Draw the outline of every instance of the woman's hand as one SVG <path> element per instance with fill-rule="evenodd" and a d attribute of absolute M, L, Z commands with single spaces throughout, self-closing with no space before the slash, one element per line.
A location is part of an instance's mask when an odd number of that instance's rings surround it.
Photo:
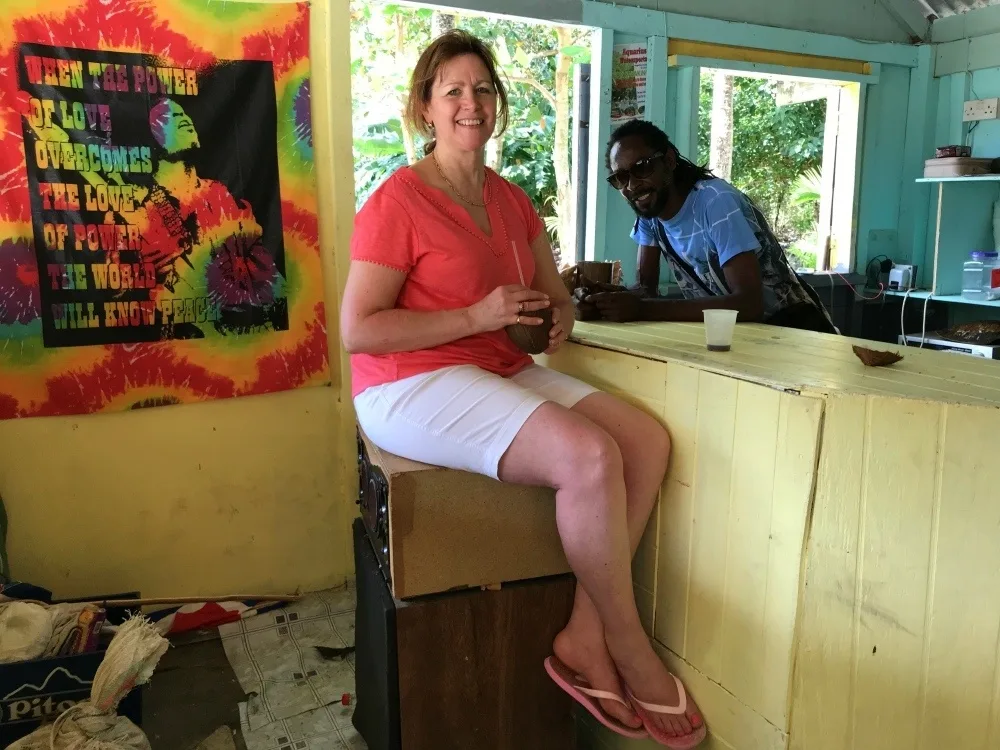
<path fill-rule="evenodd" d="M 531 317 L 529 313 L 549 307 L 549 297 L 543 293 L 520 285 L 499 286 L 486 297 L 468 309 L 476 333 L 492 332 L 517 323 L 528 325 L 542 325 L 543 319 L 536 317 Z"/>
<path fill-rule="evenodd" d="M 562 308 L 556 305 L 552 310 L 552 318 L 553 324 L 549 334 L 549 346 L 544 353 L 550 355 L 557 351 L 568 338 L 568 333 L 562 324 L 561 320 L 562 314 Z"/>

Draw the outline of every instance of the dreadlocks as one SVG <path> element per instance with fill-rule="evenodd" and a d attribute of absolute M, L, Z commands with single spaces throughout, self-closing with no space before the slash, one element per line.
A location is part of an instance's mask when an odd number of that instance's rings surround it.
<path fill-rule="evenodd" d="M 708 168 L 700 166 L 683 157 L 671 141 L 665 132 L 652 123 L 644 120 L 631 120 L 618 127 L 612 134 L 605 153 L 605 160 L 606 168 L 610 170 L 610 157 L 613 146 L 628 137 L 638 136 L 654 151 L 667 153 L 672 151 L 676 160 L 676 168 L 674 174 L 675 181 L 681 186 L 688 189 L 693 188 L 697 182 L 708 179 L 712 179 L 716 176 Z"/>

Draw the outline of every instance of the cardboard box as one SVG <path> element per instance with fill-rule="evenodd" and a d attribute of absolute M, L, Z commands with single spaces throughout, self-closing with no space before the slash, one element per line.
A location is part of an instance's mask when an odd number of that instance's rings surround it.
<path fill-rule="evenodd" d="M 4 748 L 35 730 L 44 720 L 53 721 L 68 708 L 90 697 L 91 685 L 98 667 L 103 660 L 107 642 L 98 651 L 85 654 L 33 660 L 0 665 L 0 748 Z M 137 725 L 141 725 L 141 689 L 134 689 L 119 706 L 119 714 L 126 716 Z M 109 608 L 107 621 L 112 624 L 121 624 L 130 616 L 127 608 Z M 136 592 L 69 601 L 86 601 L 96 599 L 126 599 L 139 598 Z"/>
<path fill-rule="evenodd" d="M 563 574 L 570 571 L 556 527 L 554 490 L 502 483 L 487 476 L 417 463 L 381 450 L 361 435 L 370 460 L 385 476 L 388 486 L 388 548 L 392 593 L 398 599 Z"/>

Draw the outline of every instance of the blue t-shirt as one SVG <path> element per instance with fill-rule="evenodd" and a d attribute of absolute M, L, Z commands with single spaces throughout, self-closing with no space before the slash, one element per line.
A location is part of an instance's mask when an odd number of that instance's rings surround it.
<path fill-rule="evenodd" d="M 732 258 L 747 252 L 755 253 L 759 262 L 764 290 L 765 320 L 782 310 L 796 305 L 807 304 L 822 308 L 809 294 L 791 267 L 784 252 L 759 209 L 740 191 L 722 179 L 710 179 L 697 182 L 678 214 L 669 220 L 638 218 L 630 236 L 640 245 L 658 247 L 673 270 L 676 281 L 685 297 L 725 296 L 731 293 L 726 284 L 723 268 Z M 670 247 L 680 257 L 681 265 L 671 256 Z"/>

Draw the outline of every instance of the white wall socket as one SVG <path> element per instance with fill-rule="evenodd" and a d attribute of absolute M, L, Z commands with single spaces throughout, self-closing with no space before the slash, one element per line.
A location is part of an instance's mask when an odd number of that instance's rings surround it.
<path fill-rule="evenodd" d="M 1000 110 L 1000 99 L 996 98 L 988 98 L 979 100 L 969 101 L 965 103 L 963 122 L 998 119 Z"/>

